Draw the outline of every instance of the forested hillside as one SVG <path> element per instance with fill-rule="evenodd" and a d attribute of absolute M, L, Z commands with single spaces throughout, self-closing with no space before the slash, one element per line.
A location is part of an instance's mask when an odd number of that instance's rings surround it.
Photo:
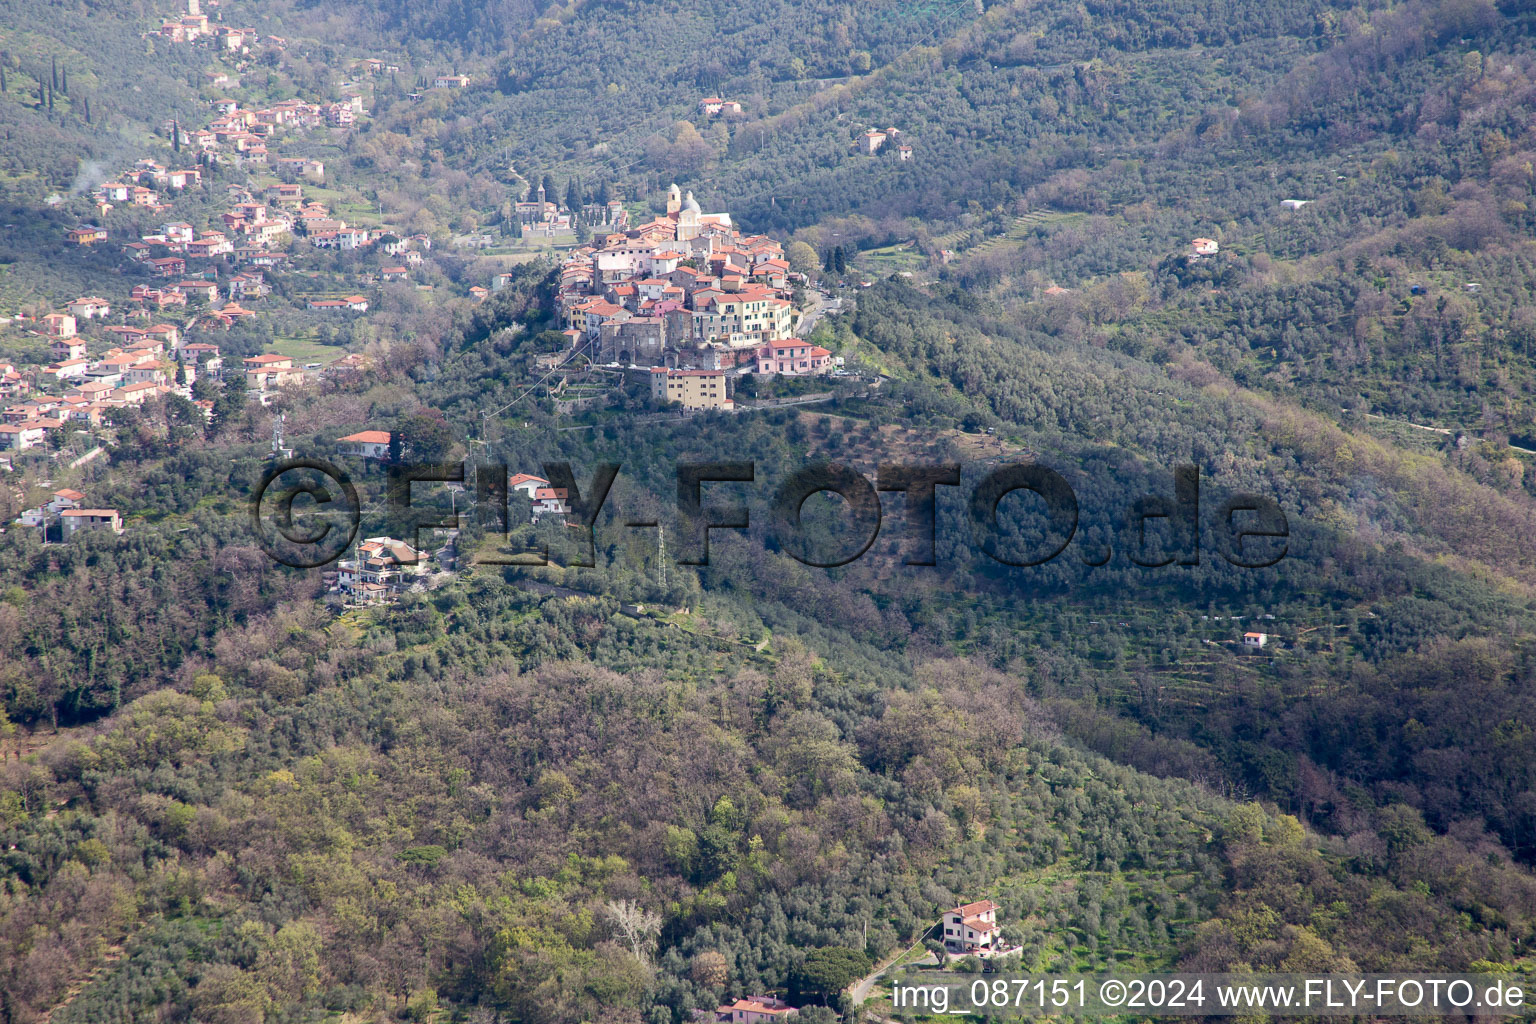
<path fill-rule="evenodd" d="M 367 96 L 368 118 L 302 145 L 327 164 L 324 194 L 358 223 L 400 225 L 434 244 L 432 277 L 370 292 L 369 315 L 314 331 L 315 346 L 364 356 L 368 367 L 261 405 L 236 376 L 202 417 L 169 400 L 122 413 L 111 452 L 78 464 L 43 457 L 0 479 L 4 523 L 61 486 L 123 511 L 131 529 L 43 545 L 34 529 L 0 533 L 0 1022 L 510 1021 L 676 1024 L 741 994 L 776 991 L 820 1024 L 846 1008 L 845 984 L 921 938 L 943 908 L 988 897 L 1024 970 L 1530 971 L 1536 956 L 1536 550 L 1536 249 L 1536 16 L 1516 1 L 823 2 L 319 3 L 227 1 L 216 16 L 282 39 L 246 64 L 151 36 L 169 4 L 0 4 L 0 311 L 9 316 L 149 279 L 105 249 L 63 251 L 60 235 L 89 212 L 96 162 L 180 152 L 155 132 L 222 97 Z M 641 221 L 673 178 L 744 227 L 810 245 L 817 299 L 842 299 L 810 336 L 864 376 L 835 378 L 817 404 L 678 418 L 633 381 L 573 414 L 542 383 L 561 336 L 551 259 L 495 264 L 454 242 L 469 231 L 517 232 L 515 203 L 539 182 L 581 199 L 615 196 Z M 423 460 L 504 463 L 514 474 L 565 459 L 583 484 L 604 460 L 623 465 L 592 538 L 595 567 L 574 566 L 586 532 L 545 526 L 557 564 L 534 570 L 474 562 L 512 546 L 467 520 L 455 573 L 391 605 L 345 606 L 315 570 L 280 567 L 256 545 L 247 502 L 268 461 L 277 413 L 288 448 L 344 463 L 365 496 L 361 538 L 384 534 L 385 470 L 337 441 L 363 429 L 396 431 Z M 834 570 L 806 567 L 771 529 L 773 490 L 796 468 L 830 459 L 875 478 L 882 463 L 960 464 L 964 485 L 937 489 L 935 566 L 911 565 L 905 498 L 883 492 L 885 523 L 866 556 Z M 1077 530 L 1061 557 L 1026 569 L 982 552 L 968 500 L 989 470 L 1027 460 L 1061 472 L 1079 502 Z M 712 531 L 708 566 L 678 564 L 677 464 L 751 459 L 754 482 L 708 487 L 749 507 L 750 529 Z M 1284 559 L 1251 569 L 1224 559 L 1212 523 L 1226 497 L 1270 496 L 1289 522 Z M 1134 564 L 1168 538 L 1127 513 L 1198 466 L 1203 524 L 1196 564 Z M 312 329 L 303 311 L 212 332 L 231 365 Z M 277 282 L 280 298 L 383 266 L 355 254 Z M 177 214 L 211 220 L 237 172 L 212 166 Z M 47 341 L 16 326 L 0 334 L 0 359 L 42 368 Z M 853 149 L 869 127 L 898 127 L 913 159 Z M 435 298 L 494 272 L 501 287 L 479 302 Z M 464 512 L 465 493 L 417 488 L 421 501 Z M 710 94 L 742 103 L 740 115 L 699 112 Z M 1038 540 L 1020 503 L 1009 543 Z M 462 90 L 422 84 L 453 70 L 470 78 Z"/>

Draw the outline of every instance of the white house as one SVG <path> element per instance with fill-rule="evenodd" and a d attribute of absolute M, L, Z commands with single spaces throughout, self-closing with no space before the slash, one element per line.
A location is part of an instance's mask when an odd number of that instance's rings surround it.
<path fill-rule="evenodd" d="M 70 303 L 68 307 L 69 312 L 79 319 L 88 320 L 99 316 L 104 317 L 110 313 L 110 305 L 107 299 L 96 297 L 81 297 Z"/>
<path fill-rule="evenodd" d="M 522 494 L 532 501 L 536 497 L 538 490 L 549 487 L 549 482 L 543 478 L 523 473 L 519 473 L 510 477 L 508 482 L 509 493 L 514 492 Z"/>
<path fill-rule="evenodd" d="M 943 940 L 946 950 L 952 953 L 970 954 L 991 952 L 998 945 L 998 927 L 996 923 L 997 907 L 990 899 L 955 907 L 947 912 L 942 917 Z"/>
<path fill-rule="evenodd" d="M 357 546 L 354 558 L 339 560 L 336 589 L 366 603 L 387 600 L 391 594 L 408 588 L 426 568 L 430 555 L 403 542 L 389 537 L 374 537 L 364 541 Z"/>
<path fill-rule="evenodd" d="M 344 453 L 374 459 L 383 460 L 388 459 L 392 433 L 386 431 L 368 430 L 344 437 L 338 440 Z"/>
<path fill-rule="evenodd" d="M 66 488 L 55 491 L 52 498 L 45 507 L 50 512 L 57 514 L 67 510 L 79 508 L 85 497 L 84 493 L 71 489 Z"/>
<path fill-rule="evenodd" d="M 1243 646 L 1255 649 L 1260 649 L 1265 647 L 1269 639 L 1269 635 L 1262 632 L 1246 632 L 1243 637 Z"/>
<path fill-rule="evenodd" d="M 534 493 L 531 514 L 535 519 L 544 514 L 566 515 L 572 510 L 565 502 L 567 491 L 562 488 L 539 487 Z"/>
<path fill-rule="evenodd" d="M 8 449 L 18 451 L 34 447 L 43 443 L 46 437 L 46 430 L 30 420 L 17 424 L 0 424 L 0 449 Z"/>

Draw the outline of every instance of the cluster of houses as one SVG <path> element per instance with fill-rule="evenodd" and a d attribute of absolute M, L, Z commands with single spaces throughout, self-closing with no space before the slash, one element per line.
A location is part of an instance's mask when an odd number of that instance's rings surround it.
<path fill-rule="evenodd" d="M 140 295 L 158 304 L 184 304 L 178 293 L 213 303 L 219 299 L 216 287 L 206 279 L 185 279 L 190 273 L 210 277 L 217 262 L 232 263 L 240 270 L 227 282 L 230 298 L 258 297 L 270 293 L 263 272 L 286 267 L 291 255 L 283 251 L 294 238 L 305 238 L 315 250 L 351 251 L 376 245 L 408 266 L 421 264 L 432 243 L 424 234 L 402 239 L 385 229 L 353 227 L 322 203 L 304 197 L 302 184 L 279 183 L 269 186 L 259 198 L 244 186 L 229 185 L 229 204 L 216 228 L 199 231 L 186 222 L 169 222 L 125 247 L 131 258 L 173 284 L 157 287 L 143 286 Z M 343 296 L 344 301 L 311 301 L 310 308 L 365 311 L 368 303 L 360 296 Z"/>
<path fill-rule="evenodd" d="M 391 537 L 373 537 L 359 543 L 352 556 L 338 561 L 336 570 L 325 577 L 329 591 L 360 605 L 386 604 L 408 590 L 424 588 L 433 564 L 431 554 Z M 545 516 L 564 516 L 571 512 L 567 489 L 552 487 L 547 479 L 526 473 L 509 475 L 507 494 L 526 499 L 529 518 L 533 523 Z M 381 461 L 389 460 L 392 434 L 388 431 L 366 430 L 337 439 L 342 454 Z"/>
<path fill-rule="evenodd" d="M 78 333 L 78 322 L 103 319 L 112 311 L 109 301 L 96 297 L 82 297 L 68 304 L 68 311 L 41 316 L 33 333 L 47 337 L 52 364 L 26 372 L 8 363 L 0 363 L 0 399 L 13 402 L 0 410 L 0 450 L 21 451 L 41 446 L 72 431 L 90 431 L 102 425 L 113 409 L 137 405 L 173 392 L 192 401 L 210 417 L 212 402 L 193 399 L 192 385 L 203 376 L 222 381 L 228 378 L 218 344 L 190 340 L 180 327 L 166 323 L 138 325 L 96 325 L 90 329 L 108 346 L 100 356 L 90 358 L 85 337 Z M 354 352 L 321 367 L 318 363 L 298 368 L 291 357 L 268 353 L 244 359 L 240 368 L 249 397 L 266 406 L 277 389 L 305 382 L 313 371 L 334 375 L 359 373 L 366 369 L 366 358 Z M 232 303 L 213 315 L 225 318 L 251 314 Z"/>
<path fill-rule="evenodd" d="M 227 26 L 219 22 L 211 22 L 206 14 L 202 13 L 200 0 L 187 0 L 185 13 L 177 18 L 163 21 L 157 33 L 161 37 L 175 43 L 192 43 L 202 40 L 209 40 L 219 49 L 236 53 L 247 53 L 259 40 L 259 35 L 252 29 Z M 272 37 L 271 41 L 279 46 L 284 43 L 280 38 Z"/>
<path fill-rule="evenodd" d="M 207 307 L 205 328 L 228 327 L 256 313 L 240 304 L 271 293 L 266 273 L 285 267 L 291 255 L 284 251 L 294 239 L 306 239 L 314 249 L 346 251 L 381 244 L 382 250 L 400 258 L 402 271 L 421 263 L 432 242 L 424 235 L 401 238 L 385 230 L 359 228 L 334 215 L 325 204 L 305 197 L 303 181 L 324 180 L 323 162 L 305 158 L 277 158 L 276 163 L 293 179 L 272 184 L 259 194 L 244 185 L 226 185 L 227 206 L 216 223 L 201 229 L 186 221 L 168 221 L 124 247 L 130 258 L 166 283 L 135 285 L 131 298 L 147 307 L 186 306 L 191 299 Z M 207 130 L 188 131 L 173 121 L 165 127 L 180 143 L 199 148 L 205 161 L 224 147 L 244 160 L 267 164 L 266 141 L 277 128 L 305 128 L 322 123 L 350 122 L 350 111 L 361 102 L 356 100 L 326 107 L 290 99 L 259 110 L 243 110 L 235 100 L 215 100 L 219 116 Z M 198 185 L 203 180 L 200 168 L 168 169 L 147 158 L 96 189 L 97 208 L 103 215 L 122 203 L 162 212 L 170 209 L 157 188 L 173 192 Z M 346 314 L 367 311 L 369 304 L 365 295 L 312 297 L 307 306 L 313 311 Z M 67 240 L 76 245 L 95 245 L 108 237 L 105 229 L 86 224 L 69 232 Z M 224 281 L 223 294 L 217 279 L 221 263 L 239 268 Z"/>
<path fill-rule="evenodd" d="M 44 542 L 48 542 L 48 526 L 56 523 L 61 539 L 66 541 L 82 530 L 101 530 L 120 535 L 124 532 L 122 517 L 117 509 L 92 508 L 84 507 L 85 494 L 68 488 L 55 491 L 49 501 L 37 507 L 25 510 L 16 521 L 19 526 L 39 529 Z"/>
<path fill-rule="evenodd" d="M 562 264 L 557 303 L 571 349 L 584 351 L 596 363 L 649 369 L 653 396 L 679 402 L 688 408 L 730 408 L 726 371 L 801 374 L 832 373 L 837 362 L 829 351 L 793 338 L 796 314 L 791 297 L 795 280 L 779 242 L 762 235 L 743 236 L 726 213 L 704 213 L 694 196 L 673 185 L 669 188 L 665 215 L 628 230 L 610 232 L 592 244 L 571 250 Z"/>
<path fill-rule="evenodd" d="M 88 357 L 86 341 L 77 332 L 77 318 L 88 320 L 106 316 L 112 307 L 104 298 L 82 297 L 69 304 L 69 312 L 48 314 L 39 320 L 37 333 L 47 337 L 54 362 L 29 375 L 8 364 L 0 365 L 0 399 L 21 399 L 31 390 L 37 392 L 0 410 L 0 449 L 19 451 L 40 446 L 73 430 L 89 431 L 101 425 L 111 409 L 140 405 L 155 397 L 174 392 L 191 399 L 191 385 L 200 373 L 217 374 L 222 365 L 217 345 L 186 342 L 178 326 L 162 323 L 145 326 L 102 326 L 111 347 L 95 359 Z M 211 403 L 201 402 L 205 414 L 211 413 Z"/>
<path fill-rule="evenodd" d="M 220 223 L 205 231 L 183 222 L 170 222 L 126 247 L 133 259 L 149 262 L 159 277 L 176 277 L 186 272 L 186 260 L 225 258 L 260 266 L 277 266 L 284 257 L 275 251 L 282 241 L 294 235 L 310 235 L 317 248 L 352 248 L 358 244 L 351 236 L 337 237 L 349 227 L 321 204 L 305 201 L 300 181 L 321 182 L 326 174 L 323 162 L 314 158 L 273 156 L 268 150 L 279 134 L 326 125 L 347 128 L 362 111 L 361 96 L 350 96 L 344 101 L 323 105 L 290 98 L 260 109 L 245 109 L 234 99 L 214 99 L 215 119 L 204 129 L 189 129 L 174 119 L 161 125 L 179 153 L 190 149 L 189 166 L 170 169 L 149 158 L 140 160 L 117 177 L 98 186 L 94 195 L 98 214 L 104 216 L 119 206 L 138 207 L 161 213 L 170 210 L 173 194 L 202 184 L 204 165 L 221 161 L 275 170 L 286 181 L 273 185 L 261 199 L 240 185 L 228 185 L 229 206 Z M 107 240 L 108 232 L 97 224 L 85 224 L 68 231 L 66 240 L 77 246 L 95 245 Z"/>
<path fill-rule="evenodd" d="M 301 367 L 295 365 L 293 358 L 275 353 L 266 353 L 242 359 L 242 369 L 248 397 L 264 406 L 269 405 L 277 389 L 308 383 L 314 375 L 335 379 L 354 378 L 368 368 L 368 359 L 360 353 L 350 353 L 327 364 L 311 363 Z M 369 453 L 370 457 L 385 458 L 384 454 Z M 386 433 L 384 447 L 387 453 L 388 437 Z"/>
<path fill-rule="evenodd" d="M 273 156 L 267 146 L 285 132 L 300 132 L 319 127 L 350 128 L 363 112 L 361 96 L 351 96 L 344 100 L 326 104 L 316 104 L 297 99 L 282 100 L 266 108 L 244 109 L 233 99 L 218 99 L 213 102 L 218 115 L 206 128 L 189 129 L 177 121 L 166 122 L 160 127 L 176 146 L 188 148 L 200 161 L 229 163 L 238 166 L 268 167 L 284 175 L 319 182 L 325 178 L 324 162 L 315 158 Z"/>

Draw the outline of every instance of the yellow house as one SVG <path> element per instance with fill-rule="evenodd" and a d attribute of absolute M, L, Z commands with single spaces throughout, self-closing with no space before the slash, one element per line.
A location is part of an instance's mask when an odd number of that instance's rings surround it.
<path fill-rule="evenodd" d="M 655 367 L 650 370 L 652 397 L 661 402 L 677 402 L 687 409 L 732 409 L 735 405 L 727 396 L 727 389 L 724 372 L 717 370 L 679 370 L 662 367 Z"/>

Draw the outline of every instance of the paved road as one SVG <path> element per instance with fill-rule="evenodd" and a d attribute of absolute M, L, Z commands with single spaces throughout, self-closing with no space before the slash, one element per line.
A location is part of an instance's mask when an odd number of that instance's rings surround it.
<path fill-rule="evenodd" d="M 856 1008 L 865 1002 L 876 984 L 891 969 L 891 965 L 905 953 L 907 949 L 903 950 L 877 966 L 871 973 L 854 984 L 850 991 L 851 1004 Z M 930 951 L 920 958 L 910 962 L 916 964 L 937 964 L 937 960 Z"/>
<path fill-rule="evenodd" d="M 1452 429 L 1416 423 L 1407 420 L 1395 419 L 1378 414 L 1366 413 L 1364 417 L 1391 423 L 1396 423 L 1420 430 L 1447 436 L 1452 436 L 1458 432 Z M 1506 445 L 1511 450 L 1526 454 L 1536 455 L 1536 450 L 1524 448 L 1511 443 Z M 1464 430 L 1459 432 L 1470 437 L 1476 436 L 1472 430 Z"/>
<path fill-rule="evenodd" d="M 808 337 L 813 331 L 818 321 L 823 317 L 841 312 L 843 301 L 840 297 L 828 301 L 822 293 L 814 291 L 809 292 L 811 301 L 809 305 L 804 311 L 797 327 L 797 332 L 801 338 Z"/>

